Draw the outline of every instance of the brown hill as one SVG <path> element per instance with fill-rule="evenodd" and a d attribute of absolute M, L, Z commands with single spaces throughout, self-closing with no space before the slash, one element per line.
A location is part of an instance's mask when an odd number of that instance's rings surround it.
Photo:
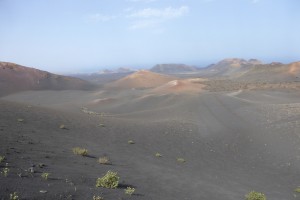
<path fill-rule="evenodd" d="M 299 62 L 295 62 L 288 65 L 289 68 L 288 71 L 291 75 L 299 76 L 300 74 L 300 60 Z"/>
<path fill-rule="evenodd" d="M 129 75 L 121 79 L 107 85 L 107 87 L 110 87 L 123 89 L 138 88 L 136 89 L 148 88 L 157 87 L 175 79 L 177 78 L 169 76 L 168 76 L 157 73 L 152 72 L 145 70 L 141 70 L 137 72 Z"/>
<path fill-rule="evenodd" d="M 178 80 L 174 80 L 167 83 L 152 90 L 153 93 L 164 94 L 172 93 L 179 94 L 183 93 L 188 94 L 186 93 L 193 94 L 197 94 L 203 90 L 204 86 L 202 83 L 205 79 L 198 78 L 196 79 L 192 79 Z"/>
<path fill-rule="evenodd" d="M 0 62 L 0 96 L 21 91 L 28 90 L 58 90 L 81 89 L 88 89 L 92 85 L 87 82 L 77 78 L 70 77 L 58 75 L 32 68 L 27 67 L 12 63 L 6 62 Z"/>

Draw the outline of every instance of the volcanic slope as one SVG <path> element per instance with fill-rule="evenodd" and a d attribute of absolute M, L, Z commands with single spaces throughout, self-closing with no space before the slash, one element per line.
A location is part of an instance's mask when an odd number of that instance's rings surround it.
<path fill-rule="evenodd" d="M 151 88 L 163 85 L 164 84 L 177 78 L 174 77 L 165 75 L 153 72 L 151 72 L 147 70 L 141 70 L 134 73 L 116 81 L 112 83 L 107 84 L 108 89 L 109 88 L 130 89 L 134 88 L 135 89 L 140 89 Z"/>
<path fill-rule="evenodd" d="M 76 90 L 88 89 L 93 88 L 91 84 L 87 82 L 77 78 L 70 77 L 58 75 L 32 68 L 27 67 L 12 63 L 6 62 L 0 62 L 0 96 L 2 96 L 13 93 L 26 90 L 66 90 L 71 89 Z"/>

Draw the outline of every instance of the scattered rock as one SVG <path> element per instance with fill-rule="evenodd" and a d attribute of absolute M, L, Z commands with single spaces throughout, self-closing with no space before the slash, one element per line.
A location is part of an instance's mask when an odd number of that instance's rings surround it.
<path fill-rule="evenodd" d="M 28 172 L 33 173 L 35 173 L 33 166 L 32 168 L 31 166 L 28 170 Z"/>
<path fill-rule="evenodd" d="M 44 163 L 39 163 L 38 166 L 40 168 L 42 168 L 46 166 Z"/>

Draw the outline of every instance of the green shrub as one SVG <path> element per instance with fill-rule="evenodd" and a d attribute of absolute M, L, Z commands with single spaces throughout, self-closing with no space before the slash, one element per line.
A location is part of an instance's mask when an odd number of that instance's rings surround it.
<path fill-rule="evenodd" d="M 74 154 L 76 155 L 87 156 L 88 154 L 88 150 L 84 148 L 77 147 L 72 149 Z"/>
<path fill-rule="evenodd" d="M 183 158 L 177 158 L 177 162 L 183 163 L 186 162 Z"/>
<path fill-rule="evenodd" d="M 296 187 L 298 188 L 295 188 L 294 192 L 300 193 L 300 187 Z"/>
<path fill-rule="evenodd" d="M 266 200 L 266 198 L 265 194 L 254 191 L 252 191 L 245 196 L 246 198 L 246 200 Z"/>
<path fill-rule="evenodd" d="M 163 156 L 159 153 L 156 153 L 155 156 L 157 157 L 161 157 Z"/>
<path fill-rule="evenodd" d="M 100 187 L 113 189 L 118 187 L 119 181 L 119 177 L 118 177 L 116 172 L 108 171 L 105 176 L 101 177 L 103 178 L 98 178 L 96 181 L 96 187 Z"/>
<path fill-rule="evenodd" d="M 7 177 L 10 170 L 10 169 L 6 167 L 7 168 L 3 168 L 2 172 L 1 172 L 5 178 L 6 177 Z"/>
<path fill-rule="evenodd" d="M 128 187 L 124 190 L 125 194 L 132 196 L 131 195 L 135 192 L 135 188 Z"/>
<path fill-rule="evenodd" d="M 0 156 L 0 163 L 1 163 L 5 160 L 5 156 Z"/>
<path fill-rule="evenodd" d="M 109 158 L 105 156 L 104 157 L 100 157 L 98 161 L 100 164 L 108 165 L 111 164 Z"/>
<path fill-rule="evenodd" d="M 101 123 L 100 122 L 99 127 L 105 127 L 105 125 Z"/>
<path fill-rule="evenodd" d="M 136 143 L 132 140 L 130 140 L 129 139 L 128 144 L 134 144 Z"/>
<path fill-rule="evenodd" d="M 62 124 L 58 127 L 61 129 L 67 129 L 67 127 L 63 124 Z"/>
<path fill-rule="evenodd" d="M 50 174 L 51 173 L 42 173 L 41 177 L 45 180 L 48 180 L 48 178 Z"/>
<path fill-rule="evenodd" d="M 19 196 L 18 195 L 15 191 L 14 193 L 10 194 L 10 200 L 19 200 Z"/>
<path fill-rule="evenodd" d="M 95 196 L 94 194 L 93 199 L 94 200 L 104 200 L 104 198 L 99 196 Z"/>

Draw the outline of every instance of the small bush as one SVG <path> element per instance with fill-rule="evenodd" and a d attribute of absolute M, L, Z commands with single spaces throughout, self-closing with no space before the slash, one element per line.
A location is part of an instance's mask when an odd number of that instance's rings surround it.
<path fill-rule="evenodd" d="M 18 195 L 15 191 L 14 193 L 10 194 L 10 200 L 19 200 L 19 196 Z"/>
<path fill-rule="evenodd" d="M 156 153 L 155 156 L 157 157 L 161 157 L 163 156 L 159 153 Z"/>
<path fill-rule="evenodd" d="M 119 183 L 119 177 L 118 177 L 116 172 L 108 171 L 105 176 L 101 177 L 103 178 L 98 178 L 96 181 L 96 187 L 100 187 L 112 189 L 117 188 Z"/>
<path fill-rule="evenodd" d="M 104 200 L 104 198 L 99 196 L 95 196 L 94 194 L 93 199 L 94 200 Z"/>
<path fill-rule="evenodd" d="M 99 127 L 105 127 L 105 125 L 101 123 L 100 122 Z"/>
<path fill-rule="evenodd" d="M 20 118 L 16 120 L 19 122 L 24 122 L 24 119 Z"/>
<path fill-rule="evenodd" d="M 132 140 L 130 140 L 129 139 L 128 144 L 134 144 L 136 143 Z"/>
<path fill-rule="evenodd" d="M 39 163 L 38 166 L 40 168 L 44 168 L 46 165 L 43 163 Z"/>
<path fill-rule="evenodd" d="M 135 192 L 135 188 L 127 187 L 124 191 L 126 195 L 130 195 L 130 196 Z"/>
<path fill-rule="evenodd" d="M 186 162 L 183 158 L 177 158 L 177 162 L 183 163 Z"/>
<path fill-rule="evenodd" d="M 104 156 L 105 157 L 100 157 L 98 161 L 100 164 L 108 165 L 112 164 L 111 163 L 108 157 Z"/>
<path fill-rule="evenodd" d="M 298 188 L 295 188 L 294 192 L 300 193 L 300 187 L 296 187 Z"/>
<path fill-rule="evenodd" d="M 1 163 L 5 160 L 5 156 L 0 156 L 0 163 Z"/>
<path fill-rule="evenodd" d="M 266 200 L 266 198 L 265 194 L 254 191 L 252 191 L 245 196 L 246 198 L 246 200 Z"/>
<path fill-rule="evenodd" d="M 67 129 L 67 127 L 63 124 L 62 124 L 58 127 L 61 129 Z"/>
<path fill-rule="evenodd" d="M 6 167 L 7 168 L 3 168 L 2 172 L 1 172 L 5 178 L 6 177 L 7 177 L 10 170 L 10 169 Z"/>
<path fill-rule="evenodd" d="M 50 174 L 51 173 L 42 173 L 41 177 L 45 180 L 48 180 L 48 178 Z"/>
<path fill-rule="evenodd" d="M 87 156 L 88 154 L 88 150 L 84 148 L 77 147 L 72 149 L 74 154 L 76 155 Z"/>

